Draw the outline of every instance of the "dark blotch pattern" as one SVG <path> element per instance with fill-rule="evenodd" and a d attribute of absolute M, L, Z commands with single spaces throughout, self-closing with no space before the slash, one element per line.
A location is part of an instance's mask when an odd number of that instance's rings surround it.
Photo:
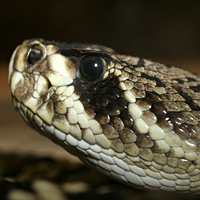
<path fill-rule="evenodd" d="M 156 123 L 164 132 L 173 131 L 182 139 L 188 139 L 193 137 L 197 137 L 196 129 L 194 125 L 188 123 L 182 113 L 182 112 L 187 110 L 178 103 L 183 102 L 187 104 L 191 110 L 200 110 L 199 106 L 195 103 L 193 98 L 187 93 L 183 89 L 185 86 L 191 89 L 195 92 L 200 92 L 199 84 L 193 84 L 197 77 L 192 74 L 190 78 L 187 71 L 183 70 L 180 72 L 176 71 L 172 65 L 170 67 L 156 63 L 156 65 L 148 65 L 144 59 L 140 59 L 137 64 L 135 63 L 131 64 L 131 58 L 128 63 L 122 61 L 123 68 L 121 69 L 123 76 L 129 77 L 124 82 L 124 83 L 136 98 L 136 103 L 143 111 L 148 110 L 149 113 L 153 112 L 157 119 Z M 118 137 L 118 143 L 123 146 L 126 142 L 125 137 L 126 133 L 132 132 L 135 134 L 136 138 L 135 144 L 141 148 L 149 148 L 155 153 L 159 153 L 159 148 L 149 136 L 148 133 L 141 135 L 137 125 L 134 120 L 128 112 L 128 106 L 129 102 L 124 98 L 123 90 L 119 87 L 120 81 L 120 76 L 115 76 L 115 73 L 110 73 L 106 79 L 97 81 L 98 82 L 87 84 L 77 84 L 75 90 L 81 91 L 80 101 L 85 105 L 90 105 L 89 107 L 85 107 L 86 112 L 90 113 L 92 109 L 95 114 L 95 118 L 101 125 L 107 138 L 111 140 L 116 137 Z M 181 73 L 188 74 L 186 78 L 179 77 Z M 145 115 L 144 118 L 146 120 Z"/>

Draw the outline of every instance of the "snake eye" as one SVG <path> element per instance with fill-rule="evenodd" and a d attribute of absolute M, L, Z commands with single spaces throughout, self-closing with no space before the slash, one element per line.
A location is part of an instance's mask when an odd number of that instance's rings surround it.
<path fill-rule="evenodd" d="M 84 81 L 91 82 L 95 81 L 101 78 L 103 75 L 107 67 L 106 62 L 103 58 L 96 56 L 87 56 L 82 59 L 79 68 L 79 74 L 80 78 L 84 80 Z"/>
<path fill-rule="evenodd" d="M 30 49 L 30 50 L 27 56 L 27 60 L 29 64 L 34 65 L 39 59 L 40 61 L 40 59 L 42 56 L 42 52 L 38 49 Z"/>

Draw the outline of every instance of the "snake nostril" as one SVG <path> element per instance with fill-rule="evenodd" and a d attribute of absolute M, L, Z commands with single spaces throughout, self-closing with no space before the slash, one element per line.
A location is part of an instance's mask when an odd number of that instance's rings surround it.
<path fill-rule="evenodd" d="M 40 59 L 42 56 L 42 52 L 38 49 L 30 49 L 27 56 L 27 60 L 29 64 L 34 65 L 39 59 L 40 61 Z"/>

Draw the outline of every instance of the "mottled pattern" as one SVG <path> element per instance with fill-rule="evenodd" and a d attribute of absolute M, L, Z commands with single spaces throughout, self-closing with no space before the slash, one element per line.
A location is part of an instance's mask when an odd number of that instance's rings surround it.
<path fill-rule="evenodd" d="M 9 79 L 14 105 L 26 122 L 40 133 L 46 136 L 80 158 L 85 163 L 96 168 L 105 174 L 112 177 L 122 183 L 135 187 L 184 192 L 200 192 L 200 137 L 199 133 L 200 107 L 200 77 L 183 69 L 154 62 L 144 59 L 116 54 L 113 50 L 103 46 L 91 45 L 66 44 L 41 40 L 27 40 L 17 47 L 11 59 L 9 67 Z M 81 77 L 79 68 L 83 59 L 89 56 L 101 57 L 106 63 L 103 77 L 92 82 L 84 81 Z M 29 57 L 32 52 L 34 55 L 32 61 Z M 35 57 L 34 50 L 37 53 Z"/>

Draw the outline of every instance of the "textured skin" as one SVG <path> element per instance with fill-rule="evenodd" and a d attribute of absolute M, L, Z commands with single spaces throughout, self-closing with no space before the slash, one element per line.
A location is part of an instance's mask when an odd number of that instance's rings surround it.
<path fill-rule="evenodd" d="M 171 191 L 199 193 L 200 189 L 200 129 L 199 125 L 200 115 L 200 77 L 186 70 L 172 66 L 165 65 L 140 58 L 116 54 L 113 50 L 103 46 L 91 45 L 66 44 L 33 39 L 24 41 L 22 45 L 18 46 L 12 56 L 9 67 L 9 79 L 14 105 L 26 122 L 43 135 L 49 138 L 73 154 L 77 155 L 84 163 L 96 168 L 105 174 L 112 177 L 122 183 L 139 188 L 147 188 Z M 106 68 L 102 77 L 94 82 L 86 82 L 80 77 L 79 67 L 86 56 L 94 56 L 103 58 L 106 64 Z M 41 53 L 39 59 L 36 63 L 30 64 L 28 57 L 31 49 L 37 49 Z"/>

